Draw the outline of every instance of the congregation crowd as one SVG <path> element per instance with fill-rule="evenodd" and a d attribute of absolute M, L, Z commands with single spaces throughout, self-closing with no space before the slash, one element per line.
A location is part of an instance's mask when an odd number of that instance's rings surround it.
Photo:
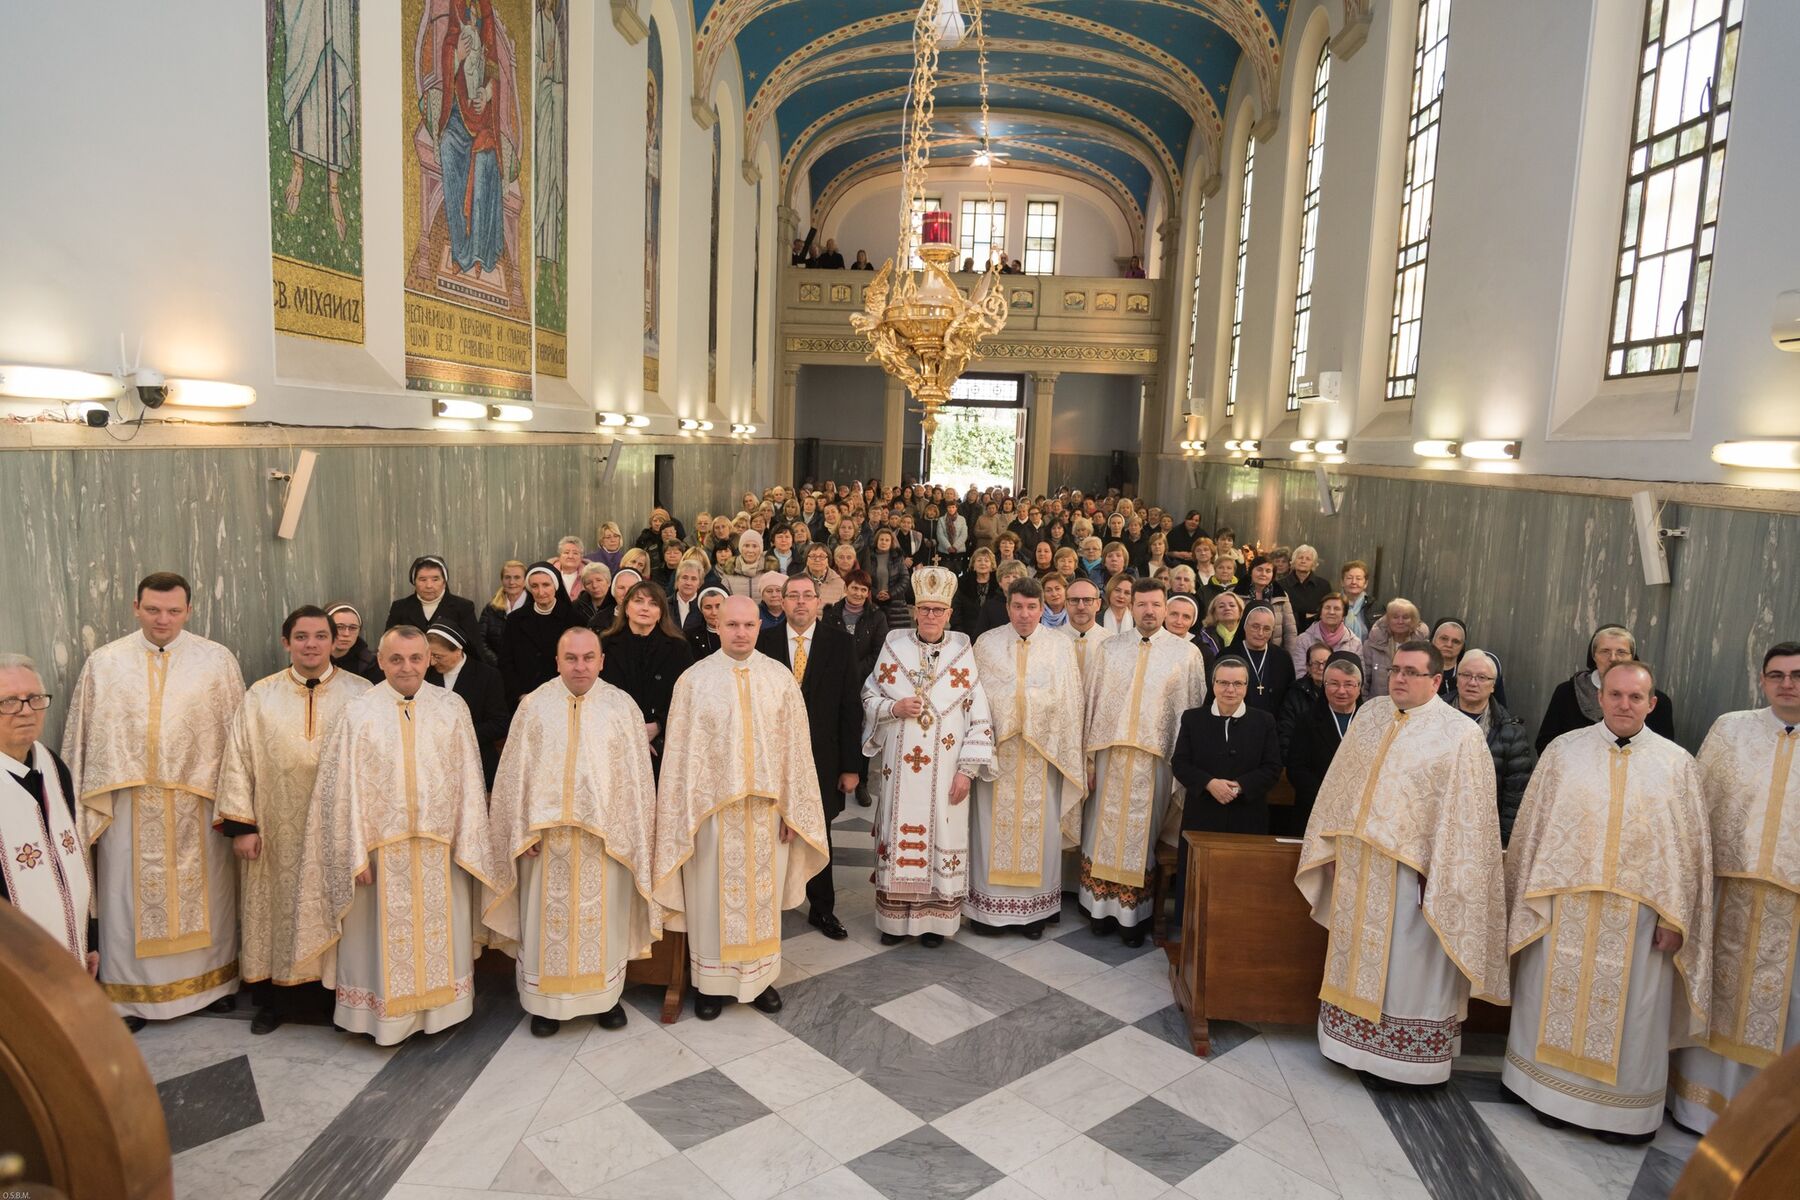
<path fill-rule="evenodd" d="M 248 688 L 230 650 L 184 630 L 194 597 L 179 574 L 147 576 L 133 603 L 139 630 L 92 653 L 71 701 L 60 758 L 37 741 L 50 700 L 29 658 L 0 655 L 0 852 L 6 896 L 82 957 L 131 1026 L 231 1003 L 241 984 L 258 984 L 260 1033 L 322 996 L 336 1024 L 387 1044 L 454 1025 L 472 1012 L 472 959 L 487 945 L 514 956 L 520 1000 L 540 1036 L 581 1015 L 618 1028 L 626 966 L 680 931 L 702 1020 L 733 999 L 778 1012 L 782 910 L 800 906 L 826 938 L 848 936 L 835 911 L 830 826 L 848 802 L 872 807 L 877 923 L 883 941 L 938 944 L 966 928 L 1038 938 L 1074 891 L 1096 934 L 1143 944 L 1170 861 L 1182 896 L 1186 862 L 1156 853 L 1181 830 L 1280 835 L 1301 841 L 1296 884 L 1329 934 L 1318 1029 L 1321 1052 L 1381 1087 L 1446 1081 L 1471 996 L 1514 1006 L 1502 1082 L 1544 1119 L 1627 1141 L 1650 1137 L 1666 1106 L 1701 1131 L 1755 1072 L 1800 1038 L 1794 911 L 1800 892 L 1800 643 L 1769 646 L 1759 673 L 1768 708 L 1720 715 L 1696 759 L 1673 742 L 1673 707 L 1626 627 L 1601 626 L 1534 726 L 1507 708 L 1502 656 L 1458 617 L 1429 620 L 1406 598 L 1376 599 L 1367 562 L 1322 563 L 1312 546 L 1241 546 L 1231 530 L 1114 493 L 1032 496 L 873 482 L 748 492 L 732 513 L 652 511 L 640 530 L 605 521 L 592 548 L 571 534 L 545 559 L 502 563 L 493 594 L 456 595 L 444 557 L 421 555 L 378 628 L 351 602 L 298 606 L 281 627 L 290 665 Z"/>

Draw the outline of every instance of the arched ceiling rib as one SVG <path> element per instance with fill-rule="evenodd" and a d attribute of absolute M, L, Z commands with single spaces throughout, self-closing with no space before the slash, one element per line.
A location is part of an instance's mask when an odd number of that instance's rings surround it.
<path fill-rule="evenodd" d="M 1076 173 L 1105 190 L 1132 197 L 1140 227 L 1150 182 L 1162 189 L 1168 208 L 1178 210 L 1184 165 L 1197 137 L 1201 176 L 1218 170 L 1224 96 L 1242 58 L 1263 114 L 1275 111 L 1286 0 L 985 0 L 991 105 L 1013 121 L 994 141 L 1001 152 L 1030 149 L 1013 160 Z M 708 94 L 728 48 L 735 48 L 747 96 L 743 145 L 757 146 L 773 120 L 779 135 L 783 197 L 792 197 L 799 179 L 806 178 L 815 203 L 842 194 L 844 176 L 883 161 L 875 140 L 885 136 L 895 149 L 911 63 L 910 33 L 919 0 L 694 0 L 696 94 Z M 940 60 L 939 113 L 975 105 L 976 57 L 972 40 Z M 932 145 L 962 152 L 973 126 L 950 126 L 940 119 Z"/>

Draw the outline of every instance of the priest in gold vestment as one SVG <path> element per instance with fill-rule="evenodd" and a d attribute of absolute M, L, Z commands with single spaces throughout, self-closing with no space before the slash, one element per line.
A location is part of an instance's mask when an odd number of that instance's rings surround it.
<path fill-rule="evenodd" d="M 552 1036 L 562 1021 L 595 1014 L 602 1028 L 618 1029 L 627 1022 L 620 1000 L 628 961 L 644 956 L 660 933 L 660 911 L 650 900 L 656 794 L 641 709 L 629 694 L 598 679 L 604 657 L 598 635 L 583 625 L 563 632 L 556 646 L 557 677 L 526 694 L 513 718 L 489 806 L 498 889 L 484 917 L 495 945 L 517 958 L 517 988 L 534 1036 Z"/>
<path fill-rule="evenodd" d="M 1386 696 L 1372 699 L 1357 712 L 1324 777 L 1306 829 L 1296 879 L 1316 921 L 1329 930 L 1318 1030 L 1321 1053 L 1329 1060 L 1394 1083 L 1418 1086 L 1448 1081 L 1470 995 L 1501 1005 L 1509 1001 L 1504 882 L 1493 764 L 1480 727 L 1437 697 L 1443 663 L 1430 643 L 1410 640 L 1395 652 Z"/>
<path fill-rule="evenodd" d="M 1760 683 L 1770 707 L 1721 715 L 1701 746 L 1698 763 L 1712 834 L 1714 909 L 1711 1025 L 1706 1045 L 1676 1050 L 1671 1067 L 1670 1108 L 1677 1122 L 1704 1135 L 1726 1105 L 1764 1067 L 1800 1043 L 1800 966 L 1796 960 L 1800 923 L 1800 770 L 1800 642 L 1772 646 L 1766 653 Z"/>
<path fill-rule="evenodd" d="M 1102 935 L 1121 925 L 1127 945 L 1141 945 L 1152 916 L 1149 874 L 1154 868 L 1154 849 L 1174 811 L 1171 792 L 1174 786 L 1169 766 L 1183 712 L 1202 703 L 1206 693 L 1205 670 L 1198 646 L 1161 628 L 1166 606 L 1165 588 L 1155 580 L 1137 580 L 1132 592 L 1133 632 L 1110 637 L 1087 649 L 1085 751 L 1094 761 L 1082 819 L 1079 901 Z"/>
<path fill-rule="evenodd" d="M 1041 626 L 1042 587 L 1029 577 L 1008 587 L 1009 625 L 983 633 L 975 643 L 976 662 L 993 724 L 995 746 L 993 778 L 975 783 L 972 821 L 970 885 L 962 913 L 972 921 L 994 927 L 1021 927 L 1027 938 L 1040 939 L 1045 923 L 1061 912 L 1063 849 L 1078 846 L 1086 775 L 1082 733 L 1086 702 L 1072 639 Z"/>
<path fill-rule="evenodd" d="M 778 1012 L 782 1004 L 774 985 L 781 968 L 781 912 L 804 902 L 806 882 L 829 862 L 828 833 L 812 755 L 803 696 L 789 668 L 754 650 L 762 621 L 754 599 L 733 596 L 720 609 L 720 651 L 704 658 L 678 676 L 671 703 L 658 790 L 653 898 L 662 908 L 666 928 L 685 931 L 699 1019 L 716 1019 L 726 998 L 753 1002 L 761 1012 Z"/>
<path fill-rule="evenodd" d="M 214 824 L 232 841 L 239 869 L 240 978 L 259 987 L 259 1008 L 251 1027 L 252 1034 L 269 1034 L 305 1001 L 319 994 L 317 987 L 295 996 L 292 985 L 318 981 L 318 964 L 297 962 L 293 955 L 294 919 L 306 818 L 322 748 L 348 703 L 370 687 L 368 681 L 331 665 L 330 655 L 336 636 L 335 623 L 321 607 L 303 606 L 285 618 L 281 641 L 291 665 L 253 684 L 233 719 L 217 790 Z"/>
<path fill-rule="evenodd" d="M 348 1031 L 369 1034 L 381 1045 L 393 1045 L 419 1032 L 432 1033 L 463 1021 L 473 1010 L 473 959 L 478 952 L 474 885 L 492 886 L 495 876 L 479 751 L 469 710 L 460 696 L 424 681 L 429 662 L 426 637 L 417 627 L 399 624 L 382 635 L 376 656 L 386 678 L 348 704 L 325 746 L 308 812 L 296 915 L 295 958 L 303 963 L 318 957 L 321 983 L 335 991 L 334 1022 Z"/>
<path fill-rule="evenodd" d="M 1508 848 L 1506 872 L 1515 1002 L 1502 1072 L 1503 1085 L 1531 1105 L 1545 1124 L 1580 1126 L 1614 1142 L 1649 1141 L 1662 1122 L 1671 1049 L 1705 1037 L 1712 1000 L 1712 875 L 1709 831 L 1697 765 L 1683 749 L 1644 726 L 1655 699 L 1654 677 L 1643 663 L 1628 661 L 1608 666 L 1600 683 L 1602 722 L 1562 735 L 1549 744 L 1525 793 Z"/>
<path fill-rule="evenodd" d="M 100 983 L 128 1025 L 138 1029 L 146 1019 L 168 1019 L 212 1005 L 228 1011 L 239 985 L 236 875 L 230 843 L 212 829 L 211 814 L 229 724 L 245 692 L 240 666 L 228 648 L 184 630 L 192 611 L 190 584 L 177 573 L 155 573 L 140 581 L 133 610 L 141 629 L 97 649 L 84 665 L 68 712 L 63 749 L 79 799 L 81 833 L 95 853 L 95 898 L 100 927 Z"/>

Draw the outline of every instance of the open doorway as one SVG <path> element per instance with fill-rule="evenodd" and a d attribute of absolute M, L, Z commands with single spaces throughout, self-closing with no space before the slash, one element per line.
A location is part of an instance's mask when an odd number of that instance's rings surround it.
<path fill-rule="evenodd" d="M 958 493 L 997 486 L 1017 492 L 1022 467 L 1026 417 L 1022 376 L 965 375 L 953 385 L 950 403 L 941 410 L 933 442 L 922 450 L 920 479 L 954 488 Z"/>

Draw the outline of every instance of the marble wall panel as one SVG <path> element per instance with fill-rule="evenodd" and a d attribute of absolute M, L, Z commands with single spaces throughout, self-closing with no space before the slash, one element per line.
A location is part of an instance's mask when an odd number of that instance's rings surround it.
<path fill-rule="evenodd" d="M 881 477 L 885 449 L 878 443 L 829 442 L 821 440 L 819 446 L 818 477 L 820 481 L 831 480 L 841 483 Z"/>
<path fill-rule="evenodd" d="M 1052 452 L 1049 456 L 1049 490 L 1053 491 L 1065 487 L 1082 490 L 1085 494 L 1104 493 L 1108 477 L 1112 469 L 1111 454 L 1088 454 Z"/>

